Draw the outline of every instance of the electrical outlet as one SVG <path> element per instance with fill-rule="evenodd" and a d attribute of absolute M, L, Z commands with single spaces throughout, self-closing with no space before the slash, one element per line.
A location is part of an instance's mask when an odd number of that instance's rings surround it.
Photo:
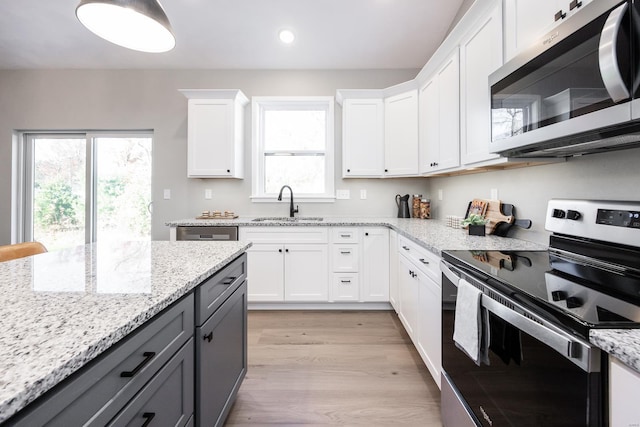
<path fill-rule="evenodd" d="M 438 189 L 438 200 L 441 201 L 443 200 L 443 191 L 442 189 Z"/>
<path fill-rule="evenodd" d="M 365 189 L 361 189 L 360 192 L 360 199 L 365 200 L 363 199 L 367 199 L 367 190 Z"/>
<path fill-rule="evenodd" d="M 169 200 L 171 197 L 171 190 L 169 189 L 164 189 L 163 194 L 163 196 L 165 200 Z"/>
<path fill-rule="evenodd" d="M 350 190 L 336 190 L 336 199 L 340 199 L 342 200 L 346 199 L 350 199 Z"/>
<path fill-rule="evenodd" d="M 204 198 L 207 199 L 212 199 L 212 190 L 210 189 L 205 189 Z"/>
<path fill-rule="evenodd" d="M 496 188 L 492 188 L 491 190 L 490 188 L 491 200 L 498 200 L 498 189 Z"/>

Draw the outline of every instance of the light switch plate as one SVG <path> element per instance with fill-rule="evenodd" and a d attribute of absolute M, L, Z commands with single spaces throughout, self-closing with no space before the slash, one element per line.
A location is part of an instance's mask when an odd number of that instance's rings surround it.
<path fill-rule="evenodd" d="M 205 189 L 205 191 L 204 198 L 207 199 L 211 199 L 212 197 L 212 190 L 210 189 Z"/>
<path fill-rule="evenodd" d="M 490 193 L 491 197 L 489 198 L 492 200 L 498 200 L 498 189 L 496 188 L 492 188 L 491 190 L 490 188 Z"/>
<path fill-rule="evenodd" d="M 169 200 L 171 197 L 171 190 L 169 189 L 164 189 L 163 194 L 163 196 L 165 200 Z"/>
<path fill-rule="evenodd" d="M 443 191 L 442 189 L 438 189 L 438 200 L 441 201 L 443 200 Z"/>
<path fill-rule="evenodd" d="M 336 199 L 350 199 L 350 190 L 337 190 L 336 193 Z"/>
<path fill-rule="evenodd" d="M 367 199 L 367 190 L 365 189 L 361 189 L 360 192 L 360 199 L 365 200 L 363 199 Z"/>

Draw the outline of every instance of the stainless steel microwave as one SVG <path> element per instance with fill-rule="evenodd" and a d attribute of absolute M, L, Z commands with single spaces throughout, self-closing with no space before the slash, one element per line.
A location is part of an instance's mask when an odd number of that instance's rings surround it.
<path fill-rule="evenodd" d="M 532 46 L 489 76 L 491 95 L 491 151 L 510 157 L 563 157 L 640 146 L 640 99 L 638 95 L 640 50 L 640 0 L 594 0 L 577 13 L 542 37 Z"/>

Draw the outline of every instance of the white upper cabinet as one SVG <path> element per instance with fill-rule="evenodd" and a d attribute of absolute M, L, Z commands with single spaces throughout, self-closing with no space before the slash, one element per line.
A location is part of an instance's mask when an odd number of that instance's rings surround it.
<path fill-rule="evenodd" d="M 488 15 L 479 21 L 462 40 L 460 46 L 460 130 L 461 164 L 468 164 L 500 158 L 498 155 L 489 153 L 491 137 L 491 118 L 490 89 L 488 81 L 488 76 L 502 65 L 502 17 L 500 5 L 498 3 Z"/>
<path fill-rule="evenodd" d="M 342 144 L 343 150 L 342 173 L 343 178 L 353 178 L 382 177 L 384 165 L 384 102 L 382 98 L 376 99 L 346 99 L 343 103 L 343 131 Z"/>
<path fill-rule="evenodd" d="M 505 61 L 513 58 L 516 54 L 525 49 L 540 36 L 578 11 L 593 0 L 504 0 L 505 26 Z"/>
<path fill-rule="evenodd" d="M 437 71 L 419 90 L 420 97 L 419 104 L 419 133 L 420 137 L 419 160 L 421 173 L 430 173 L 459 166 L 459 76 L 459 53 L 457 47 L 452 54 L 448 57 Z"/>
<path fill-rule="evenodd" d="M 384 104 L 384 144 L 385 148 L 384 153 L 385 164 L 384 169 L 385 176 L 414 176 L 418 175 L 419 164 L 418 159 L 418 92 L 414 89 L 386 98 Z"/>
<path fill-rule="evenodd" d="M 188 163 L 188 178 L 244 178 L 243 160 L 244 150 L 244 108 L 249 101 L 240 90 L 180 90 L 188 99 L 187 151 Z"/>

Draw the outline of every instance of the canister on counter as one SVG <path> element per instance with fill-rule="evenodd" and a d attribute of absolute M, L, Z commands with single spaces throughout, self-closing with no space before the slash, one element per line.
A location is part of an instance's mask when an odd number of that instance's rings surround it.
<path fill-rule="evenodd" d="M 421 200 L 420 198 L 419 213 L 419 218 L 424 219 L 429 219 L 431 218 L 431 214 L 430 199 L 422 198 Z"/>
<path fill-rule="evenodd" d="M 415 194 L 413 195 L 412 204 L 412 217 L 415 218 L 420 218 L 420 207 L 422 196 L 421 194 Z"/>

